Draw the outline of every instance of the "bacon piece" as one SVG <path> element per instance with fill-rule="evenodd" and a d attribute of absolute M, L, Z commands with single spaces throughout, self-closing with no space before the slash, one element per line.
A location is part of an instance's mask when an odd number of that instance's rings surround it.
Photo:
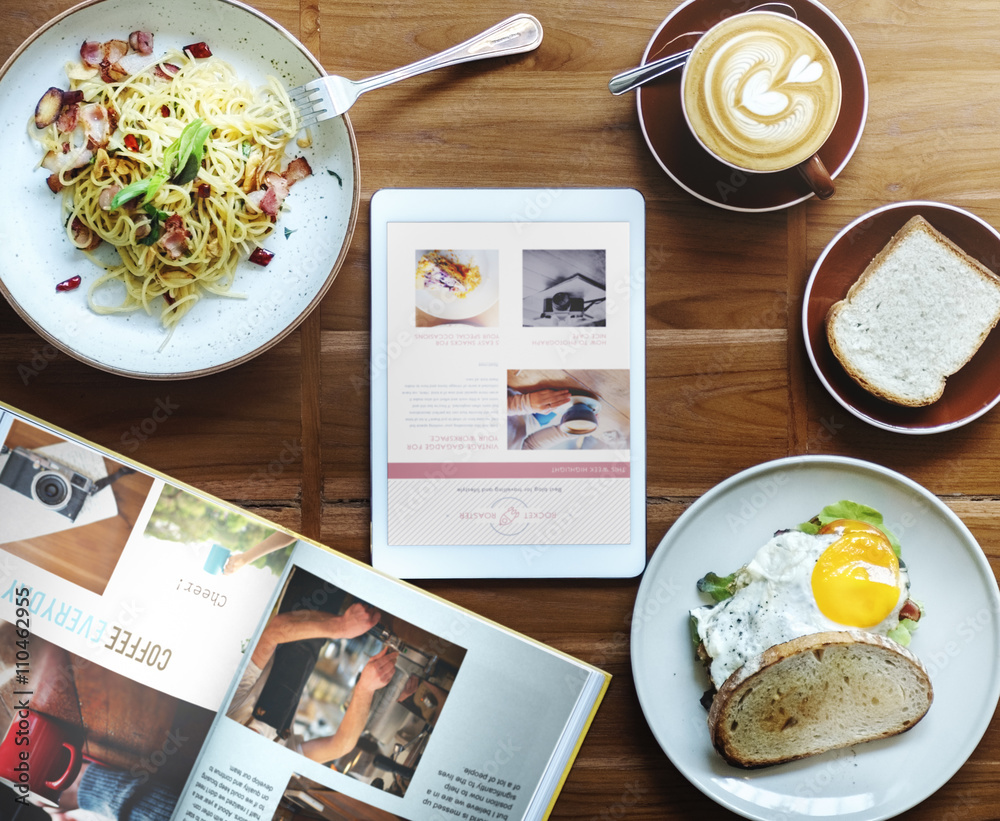
<path fill-rule="evenodd" d="M 100 41 L 85 41 L 82 45 L 80 51 L 81 61 L 87 66 L 94 68 L 98 68 L 104 58 L 103 45 Z"/>
<path fill-rule="evenodd" d="M 151 55 L 146 55 L 136 52 L 130 52 L 119 60 L 116 64 L 117 68 L 129 75 L 137 74 L 149 66 L 155 63 L 156 58 Z"/>
<path fill-rule="evenodd" d="M 179 67 L 171 63 L 164 63 L 156 65 L 153 71 L 154 75 L 158 78 L 166 81 L 170 81 L 176 73 L 180 70 Z"/>
<path fill-rule="evenodd" d="M 47 185 L 52 192 L 53 193 L 60 193 L 65 187 L 59 178 L 59 174 L 51 174 L 46 180 Z"/>
<path fill-rule="evenodd" d="M 102 190 L 99 196 L 98 203 L 99 207 L 103 210 L 108 211 L 110 210 L 112 201 L 117 194 L 121 190 L 122 186 L 114 184 Z"/>
<path fill-rule="evenodd" d="M 111 124 L 108 109 L 103 105 L 96 103 L 91 103 L 80 107 L 79 114 L 89 146 L 93 148 L 107 145 L 111 132 Z"/>
<path fill-rule="evenodd" d="M 74 217 L 71 223 L 71 228 L 72 238 L 75 245 L 82 250 L 87 251 L 95 249 L 101 242 L 101 238 L 77 217 Z"/>
<path fill-rule="evenodd" d="M 272 217 L 276 217 L 281 206 L 289 190 L 289 184 L 283 176 L 273 172 L 268 172 L 263 179 L 267 188 L 263 197 L 260 202 L 260 207 L 263 212 Z"/>
<path fill-rule="evenodd" d="M 128 72 L 120 66 L 118 62 L 112 63 L 105 61 L 101 63 L 100 71 L 101 77 L 104 82 L 109 83 L 120 82 L 128 77 Z"/>
<path fill-rule="evenodd" d="M 68 134 L 74 131 L 76 127 L 78 119 L 79 105 L 83 98 L 82 90 L 73 90 L 62 93 L 62 106 L 56 123 L 58 132 L 64 134 Z"/>
<path fill-rule="evenodd" d="M 290 162 L 283 175 L 287 182 L 289 187 L 312 174 L 312 170 L 307 160 L 303 157 L 298 157 Z"/>
<path fill-rule="evenodd" d="M 62 134 L 68 134 L 73 132 L 77 125 L 79 109 L 79 105 L 71 105 L 63 108 L 56 122 L 58 132 Z"/>
<path fill-rule="evenodd" d="M 128 52 L 129 48 L 129 44 L 126 40 L 114 39 L 108 41 L 103 44 L 103 59 L 112 64 L 119 62 Z"/>
<path fill-rule="evenodd" d="M 55 174 L 59 174 L 72 169 L 81 168 L 89 163 L 94 154 L 93 150 L 86 146 L 80 146 L 72 150 L 66 145 L 61 152 L 49 151 L 43 159 L 41 165 L 47 170 Z"/>
<path fill-rule="evenodd" d="M 123 80 L 128 76 L 128 72 L 118 63 L 128 53 L 129 45 L 127 41 L 115 39 L 102 43 L 102 58 L 99 66 L 102 79 L 109 83 Z"/>
<path fill-rule="evenodd" d="M 919 606 L 911 599 L 907 599 L 900 611 L 899 616 L 900 619 L 909 619 L 913 621 L 919 621 L 922 614 Z"/>
<path fill-rule="evenodd" d="M 172 214 L 165 221 L 163 225 L 163 231 L 158 241 L 160 245 L 171 259 L 177 259 L 181 257 L 186 249 L 189 234 L 184 223 L 183 217 L 178 214 Z"/>
<path fill-rule="evenodd" d="M 130 47 L 144 56 L 152 53 L 153 49 L 153 33 L 137 30 L 130 33 L 128 41 Z"/>

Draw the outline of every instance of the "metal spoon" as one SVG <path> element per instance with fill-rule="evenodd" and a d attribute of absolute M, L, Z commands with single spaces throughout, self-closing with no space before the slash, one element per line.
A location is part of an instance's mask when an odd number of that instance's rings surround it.
<path fill-rule="evenodd" d="M 693 49 L 687 49 L 682 51 L 640 66 L 627 70 L 613 77 L 609 83 L 609 89 L 613 95 L 618 96 L 684 65 Z"/>
<path fill-rule="evenodd" d="M 613 77 L 609 83 L 609 89 L 613 95 L 621 95 L 684 65 L 691 53 L 692 49 L 687 49 L 625 71 Z M 764 3 L 753 7 L 747 11 L 771 11 L 797 17 L 795 10 L 790 4 L 780 2 Z M 704 32 L 690 32 L 689 34 L 701 34 Z"/>

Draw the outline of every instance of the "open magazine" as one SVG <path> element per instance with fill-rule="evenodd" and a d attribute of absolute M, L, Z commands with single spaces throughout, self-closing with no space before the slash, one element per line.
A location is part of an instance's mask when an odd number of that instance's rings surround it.
<path fill-rule="evenodd" d="M 0 817 L 47 818 L 44 808 L 90 809 L 104 818 L 199 819 L 531 819 L 546 818 L 611 678 L 606 673 L 142 466 L 0 403 Z"/>

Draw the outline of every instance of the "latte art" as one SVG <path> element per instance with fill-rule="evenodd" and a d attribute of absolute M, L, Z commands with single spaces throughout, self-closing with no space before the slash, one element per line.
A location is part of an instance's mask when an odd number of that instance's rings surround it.
<path fill-rule="evenodd" d="M 748 13 L 734 16 L 713 28 L 699 41 L 685 69 L 683 88 L 685 114 L 696 136 L 713 153 L 725 162 L 753 171 L 777 171 L 797 165 L 810 157 L 823 145 L 837 121 L 841 96 L 840 79 L 832 54 L 813 32 L 792 18 L 772 13 Z"/>

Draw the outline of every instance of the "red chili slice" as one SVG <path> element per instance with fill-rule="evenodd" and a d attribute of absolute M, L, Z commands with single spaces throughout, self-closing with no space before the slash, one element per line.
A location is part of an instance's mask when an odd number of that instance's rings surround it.
<path fill-rule="evenodd" d="M 74 290 L 80 286 L 81 282 L 81 276 L 76 275 L 56 285 L 56 292 L 66 292 Z"/>
<path fill-rule="evenodd" d="M 263 267 L 266 267 L 274 257 L 274 253 L 267 250 L 261 247 L 257 247 L 250 255 L 249 260 L 254 263 Z"/>
<path fill-rule="evenodd" d="M 133 134 L 127 134 L 123 140 L 125 147 L 131 151 L 136 152 L 139 150 L 139 145 L 138 138 Z"/>
<path fill-rule="evenodd" d="M 165 103 L 161 108 L 160 112 L 162 117 L 166 118 L 170 116 L 171 111 L 169 107 Z"/>
<path fill-rule="evenodd" d="M 204 42 L 197 42 L 199 43 L 190 44 L 184 47 L 183 51 L 190 53 L 192 57 L 199 58 L 207 58 L 212 56 L 211 48 Z"/>

